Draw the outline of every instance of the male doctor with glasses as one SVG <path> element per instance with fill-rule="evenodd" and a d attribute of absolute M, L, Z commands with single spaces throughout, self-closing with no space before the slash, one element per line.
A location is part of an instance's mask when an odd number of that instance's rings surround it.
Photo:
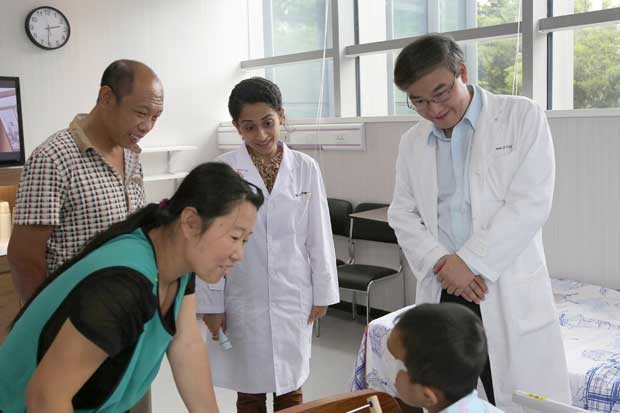
<path fill-rule="evenodd" d="M 433 34 L 419 38 L 402 50 L 396 61 L 394 75 L 396 85 L 407 94 L 408 106 L 424 118 L 404 134 L 400 143 L 393 200 L 389 209 L 388 217 L 417 282 L 416 303 L 456 302 L 468 307 L 482 319 L 488 339 L 488 361 L 481 378 L 488 400 L 502 410 L 516 412 L 522 411 L 511 399 L 513 390 L 531 391 L 568 404 L 571 400 L 565 357 L 542 242 L 542 228 L 550 213 L 554 189 L 555 165 L 552 139 L 544 111 L 526 97 L 495 95 L 477 86 L 468 85 L 468 74 L 461 47 L 448 36 Z"/>

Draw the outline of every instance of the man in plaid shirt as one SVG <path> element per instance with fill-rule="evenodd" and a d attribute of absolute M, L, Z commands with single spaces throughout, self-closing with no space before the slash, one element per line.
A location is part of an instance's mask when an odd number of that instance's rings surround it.
<path fill-rule="evenodd" d="M 79 251 L 93 235 L 126 218 L 128 214 L 144 205 L 144 193 L 138 143 L 153 127 L 163 109 L 163 90 L 160 80 L 150 68 L 138 61 L 118 60 L 109 65 L 103 75 L 96 104 L 89 114 L 76 116 L 67 129 L 55 133 L 33 151 L 23 170 L 17 192 L 13 230 L 8 249 L 8 259 L 16 289 L 23 303 L 30 299 L 48 275 Z"/>
<path fill-rule="evenodd" d="M 155 73 L 143 63 L 129 60 L 119 60 L 110 64 L 103 74 L 96 104 L 89 114 L 78 114 L 67 128 L 55 133 L 33 151 L 23 170 L 17 192 L 13 230 L 7 255 L 15 287 L 22 302 L 28 301 L 36 292 L 46 278 L 80 250 L 90 238 L 144 205 L 145 198 L 139 154 L 141 150 L 137 143 L 152 129 L 163 110 L 163 87 Z M 150 392 L 132 409 L 132 413 L 146 413 L 151 411 Z"/>

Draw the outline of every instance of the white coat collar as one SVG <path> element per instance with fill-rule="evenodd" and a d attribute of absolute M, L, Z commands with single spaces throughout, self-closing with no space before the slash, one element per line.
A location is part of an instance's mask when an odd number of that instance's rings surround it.
<path fill-rule="evenodd" d="M 484 144 L 493 146 L 493 142 L 490 138 L 485 142 L 480 141 L 481 137 L 491 136 L 497 131 L 496 125 L 505 108 L 505 104 L 506 100 L 500 95 L 493 95 L 481 87 L 477 87 L 475 91 L 480 93 L 480 97 L 482 101 L 482 107 L 475 128 L 476 130 L 471 144 L 473 149 L 472 156 L 471 165 L 475 165 L 480 156 L 485 157 L 487 150 Z M 433 123 L 427 120 L 422 120 L 419 125 L 420 131 L 420 135 L 425 137 L 425 141 L 430 148 L 435 149 L 437 140 L 428 138 L 433 130 Z"/>
<path fill-rule="evenodd" d="M 495 142 L 493 136 L 502 132 L 499 126 L 498 122 L 505 108 L 506 99 L 492 94 L 482 88 L 478 88 L 482 101 L 482 108 L 471 143 L 472 147 L 470 165 L 477 165 L 485 170 L 487 155 L 493 151 L 493 146 Z M 473 171 L 477 173 L 482 171 Z"/>
<path fill-rule="evenodd" d="M 237 170 L 243 177 L 256 185 L 262 190 L 265 197 L 269 197 L 270 195 L 257 169 L 252 160 L 246 145 L 243 143 L 239 149 L 240 163 L 244 168 Z M 272 194 L 276 192 L 284 185 L 291 175 L 289 172 L 294 169 L 294 158 L 291 150 L 282 140 L 277 144 L 282 145 L 283 152 L 281 164 L 272 190 Z"/>

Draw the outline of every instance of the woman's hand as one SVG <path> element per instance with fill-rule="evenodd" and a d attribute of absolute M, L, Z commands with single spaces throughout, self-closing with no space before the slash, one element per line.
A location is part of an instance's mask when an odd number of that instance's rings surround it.
<path fill-rule="evenodd" d="M 219 333 L 219 329 L 226 330 L 225 319 L 225 313 L 213 313 L 211 314 L 203 314 L 202 318 L 208 329 L 211 334 L 213 340 L 218 342 Z"/>
<path fill-rule="evenodd" d="M 317 320 L 325 316 L 327 311 L 327 306 L 313 306 L 309 316 L 308 319 L 308 324 L 312 324 Z"/>

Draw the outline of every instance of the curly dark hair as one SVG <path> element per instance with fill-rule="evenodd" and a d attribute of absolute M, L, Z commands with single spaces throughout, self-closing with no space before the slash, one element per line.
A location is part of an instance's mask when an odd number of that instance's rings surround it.
<path fill-rule="evenodd" d="M 282 96 L 279 87 L 274 83 L 267 79 L 260 77 L 252 77 L 239 82 L 233 89 L 229 97 L 228 108 L 233 121 L 237 122 L 244 104 L 265 103 L 271 106 L 276 112 L 280 112 L 282 108 Z"/>

